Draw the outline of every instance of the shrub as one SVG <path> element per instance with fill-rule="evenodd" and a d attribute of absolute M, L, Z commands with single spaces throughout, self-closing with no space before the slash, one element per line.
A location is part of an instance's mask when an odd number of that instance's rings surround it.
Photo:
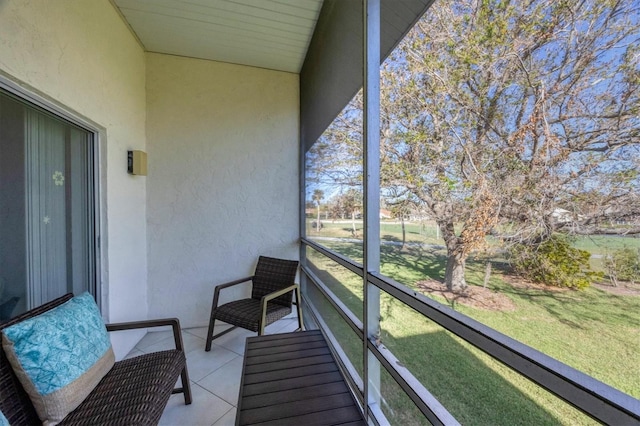
<path fill-rule="evenodd" d="M 516 272 L 520 275 L 533 281 L 555 286 L 582 289 L 587 287 L 594 281 L 601 278 L 603 274 L 591 270 L 589 263 L 590 255 L 588 251 L 578 249 L 572 246 L 568 237 L 564 235 L 554 234 L 549 238 L 537 243 L 515 245 L 509 250 L 510 261 Z"/>
<path fill-rule="evenodd" d="M 609 276 L 616 285 L 619 280 L 635 282 L 640 281 L 640 253 L 632 248 L 622 248 L 614 251 L 612 255 L 606 256 L 604 262 L 605 268 Z"/>

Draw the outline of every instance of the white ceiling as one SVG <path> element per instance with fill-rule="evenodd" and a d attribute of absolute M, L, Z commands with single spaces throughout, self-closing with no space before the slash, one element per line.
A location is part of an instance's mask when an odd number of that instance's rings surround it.
<path fill-rule="evenodd" d="M 111 0 L 120 12 L 147 51 L 240 64 L 295 73 L 300 72 L 315 26 L 323 0 Z"/>

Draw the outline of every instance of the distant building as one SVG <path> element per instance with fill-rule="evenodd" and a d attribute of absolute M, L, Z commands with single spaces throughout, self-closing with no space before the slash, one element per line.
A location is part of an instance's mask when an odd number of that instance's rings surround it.
<path fill-rule="evenodd" d="M 393 217 L 391 211 L 386 209 L 380 209 L 379 219 L 389 219 Z"/>
<path fill-rule="evenodd" d="M 585 216 L 560 208 L 555 208 L 551 214 L 551 217 L 555 219 L 559 223 L 568 223 L 583 219 Z"/>

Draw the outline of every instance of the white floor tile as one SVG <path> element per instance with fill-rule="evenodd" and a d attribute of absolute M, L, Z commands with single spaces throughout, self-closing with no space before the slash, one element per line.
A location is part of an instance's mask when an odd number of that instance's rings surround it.
<path fill-rule="evenodd" d="M 142 350 L 157 343 L 169 338 L 173 339 L 173 333 L 171 330 L 165 331 L 159 331 L 159 328 L 154 331 L 150 331 L 146 333 L 144 337 L 140 340 L 136 346 L 136 348 Z"/>
<path fill-rule="evenodd" d="M 197 328 L 184 329 L 183 331 L 194 335 L 203 339 L 205 339 L 208 331 L 208 327 L 195 327 Z M 227 324 L 220 321 L 216 321 L 214 329 L 214 335 L 224 330 L 233 327 L 229 324 Z"/>
<path fill-rule="evenodd" d="M 219 420 L 234 407 L 196 384 L 192 383 L 191 387 L 192 391 L 193 403 L 185 406 L 182 394 L 175 394 L 171 396 L 158 425 L 167 426 L 211 426 Z"/>
<path fill-rule="evenodd" d="M 137 349 L 141 350 L 146 353 L 154 352 L 159 351 L 173 349 L 175 348 L 175 342 L 172 333 L 170 336 L 151 345 L 144 347 L 136 346 Z M 199 348 L 204 350 L 204 340 L 191 334 L 182 332 L 183 346 L 184 344 L 185 352 L 187 354 L 192 351 Z"/>
<path fill-rule="evenodd" d="M 213 344 L 210 352 L 205 352 L 204 347 L 192 351 L 186 354 L 187 360 L 187 365 L 189 376 L 192 381 L 197 382 L 235 358 L 240 356 L 236 353 Z"/>
<path fill-rule="evenodd" d="M 247 337 L 255 336 L 258 334 L 248 330 L 237 328 L 229 333 L 222 336 L 214 340 L 213 344 L 223 347 L 236 353 L 240 355 L 244 355 L 244 352 L 246 340 Z"/>
<path fill-rule="evenodd" d="M 127 354 L 124 358 L 125 359 L 133 358 L 142 355 L 146 354 L 145 353 L 139 350 L 134 348 L 132 351 Z"/>
<path fill-rule="evenodd" d="M 195 328 L 183 329 L 183 333 L 188 333 L 200 338 L 205 339 L 206 339 L 206 335 L 208 328 L 206 327 L 197 327 Z"/>
<path fill-rule="evenodd" d="M 199 385 L 232 405 L 236 406 L 238 397 L 243 364 L 243 357 L 238 356 L 212 373 L 197 382 Z"/>
<path fill-rule="evenodd" d="M 213 426 L 235 426 L 236 408 L 233 408 L 233 409 L 226 413 L 221 419 L 216 422 Z"/>

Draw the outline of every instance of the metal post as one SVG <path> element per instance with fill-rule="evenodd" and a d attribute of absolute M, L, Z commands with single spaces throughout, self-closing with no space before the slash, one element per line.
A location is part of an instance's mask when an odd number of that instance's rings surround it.
<path fill-rule="evenodd" d="M 364 130 L 363 134 L 364 152 L 363 164 L 364 168 L 364 242 L 364 266 L 363 282 L 364 288 L 364 335 L 363 343 L 365 418 L 369 418 L 369 405 L 378 405 L 380 400 L 380 366 L 373 355 L 369 353 L 367 339 L 375 340 L 379 334 L 380 302 L 380 290 L 367 282 L 369 273 L 377 273 L 380 269 L 380 226 L 379 222 L 380 198 L 380 160 L 379 156 L 380 142 L 380 69 L 380 0 L 364 0 L 363 12 L 364 26 L 364 82 L 363 86 Z"/>
<path fill-rule="evenodd" d="M 299 222 L 299 239 L 306 238 L 306 151 L 306 143 L 303 132 L 300 130 L 299 139 L 299 209 L 300 213 Z M 303 244 L 299 244 L 299 257 L 301 266 L 306 266 L 307 262 L 306 255 L 306 246 Z M 306 276 L 299 272 L 299 276 L 301 292 L 306 294 Z M 299 122 L 300 128 L 302 130 L 302 122 Z M 298 302 L 302 302 L 299 299 Z"/>

